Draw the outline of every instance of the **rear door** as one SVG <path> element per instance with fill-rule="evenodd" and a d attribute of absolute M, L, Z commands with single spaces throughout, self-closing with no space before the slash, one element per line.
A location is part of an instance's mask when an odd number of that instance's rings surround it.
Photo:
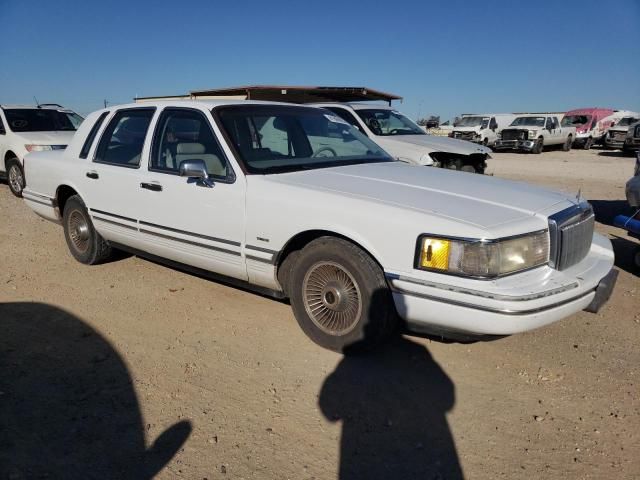
<path fill-rule="evenodd" d="M 83 198 L 92 217 L 95 228 L 108 240 L 140 249 L 144 248 L 137 230 L 137 205 L 139 201 L 140 168 L 142 158 L 148 155 L 148 146 L 145 140 L 156 108 L 142 107 L 116 110 L 111 117 L 101 136 L 93 155 L 92 161 L 84 164 L 81 179 L 83 183 Z"/>
<path fill-rule="evenodd" d="M 169 107 L 161 112 L 155 125 L 150 154 L 140 172 L 140 180 L 137 187 L 139 231 L 148 252 L 182 263 L 246 281 L 247 275 L 244 259 L 241 255 L 241 245 L 244 237 L 246 184 L 242 175 L 237 177 L 212 128 L 210 113 L 196 109 Z M 206 165 L 212 187 L 179 175 L 180 163 L 187 160 L 202 160 Z"/>

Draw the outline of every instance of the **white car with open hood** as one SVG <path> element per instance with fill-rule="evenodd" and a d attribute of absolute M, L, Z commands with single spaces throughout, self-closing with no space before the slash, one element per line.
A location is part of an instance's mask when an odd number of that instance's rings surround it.
<path fill-rule="evenodd" d="M 255 288 L 281 298 L 288 297 L 299 325 L 314 342 L 339 352 L 371 347 L 388 337 L 400 323 L 412 330 L 454 337 L 472 335 L 507 335 L 540 327 L 585 309 L 595 312 L 607 299 L 615 282 L 614 255 L 608 239 L 594 232 L 594 214 L 585 200 L 498 178 L 430 168 L 418 168 L 392 159 L 379 146 L 327 110 L 314 107 L 262 102 L 174 101 L 113 107 L 90 114 L 66 150 L 30 154 L 25 162 L 27 184 L 23 194 L 27 204 L 39 215 L 62 224 L 71 255 L 85 265 L 106 261 L 114 247 L 124 249 Z"/>
<path fill-rule="evenodd" d="M 314 105 L 328 109 L 378 144 L 395 159 L 414 165 L 432 166 L 474 173 L 484 173 L 491 150 L 485 146 L 453 138 L 431 135 L 393 107 L 384 105 L 368 103 L 315 103 Z"/>

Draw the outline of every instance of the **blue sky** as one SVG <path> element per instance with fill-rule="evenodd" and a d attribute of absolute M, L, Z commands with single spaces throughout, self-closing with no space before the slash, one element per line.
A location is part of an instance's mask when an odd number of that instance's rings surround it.
<path fill-rule="evenodd" d="M 103 98 L 115 103 L 129 102 L 135 96 L 178 94 L 200 88 L 260 84 L 366 86 L 403 95 L 405 101 L 397 107 L 411 117 L 439 114 L 445 119 L 464 112 L 491 112 L 564 110 L 586 106 L 604 106 L 640 110 L 640 0 L 600 1 L 428 1 L 403 2 L 293 1 L 247 2 L 119 0 L 99 1 L 44 0 L 0 0 L 0 23 L 3 27 L 0 45 L 0 103 L 33 103 L 34 94 L 40 102 L 58 102 L 83 114 L 102 107 Z"/>

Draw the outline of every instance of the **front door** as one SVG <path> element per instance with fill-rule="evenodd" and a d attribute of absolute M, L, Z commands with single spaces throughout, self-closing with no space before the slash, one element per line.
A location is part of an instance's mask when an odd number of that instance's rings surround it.
<path fill-rule="evenodd" d="M 244 236 L 246 183 L 243 176 L 236 176 L 219 143 L 204 112 L 196 109 L 170 107 L 162 111 L 156 123 L 148 165 L 140 171 L 138 217 L 140 234 L 149 252 L 182 263 L 246 281 L 247 277 L 244 259 L 241 255 L 241 246 Z M 200 160 L 205 164 L 212 183 L 208 185 L 179 175 L 181 161 Z"/>

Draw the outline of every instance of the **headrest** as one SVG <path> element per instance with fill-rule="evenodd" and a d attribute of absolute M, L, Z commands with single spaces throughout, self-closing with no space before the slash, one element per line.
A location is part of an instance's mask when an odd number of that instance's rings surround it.
<path fill-rule="evenodd" d="M 205 147 L 202 143 L 190 142 L 188 143 L 178 143 L 176 149 L 177 154 L 203 154 L 205 151 Z"/>

